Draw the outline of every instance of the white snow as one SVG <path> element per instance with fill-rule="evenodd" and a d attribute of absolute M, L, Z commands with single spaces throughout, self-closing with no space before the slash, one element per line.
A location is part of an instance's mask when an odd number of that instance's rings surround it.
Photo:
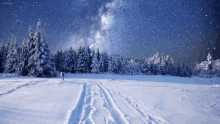
<path fill-rule="evenodd" d="M 62 81 L 61 77 L 55 78 L 42 78 L 12 77 L 2 74 L 0 77 L 0 123 L 7 124 L 15 123 L 30 124 L 38 124 L 45 123 L 50 124 L 94 123 L 98 124 L 107 123 L 119 123 L 126 124 L 130 123 L 134 124 L 145 123 L 154 123 L 163 124 L 167 123 L 174 124 L 194 124 L 201 123 L 205 124 L 216 123 L 220 123 L 220 78 L 215 78 L 205 79 L 196 77 L 190 78 L 163 76 L 144 76 L 140 75 L 134 76 L 128 76 L 104 74 L 65 74 L 65 81 Z"/>

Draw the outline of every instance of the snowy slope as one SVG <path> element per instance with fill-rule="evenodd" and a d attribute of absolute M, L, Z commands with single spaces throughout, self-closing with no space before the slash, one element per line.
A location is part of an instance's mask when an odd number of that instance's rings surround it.
<path fill-rule="evenodd" d="M 164 76 L 125 76 L 104 74 L 100 75 L 72 74 L 65 74 L 66 78 L 64 82 L 59 78 L 9 78 L 5 77 L 0 78 L 0 123 L 8 124 L 15 123 L 31 123 L 35 124 L 44 123 L 58 124 L 87 123 L 94 123 L 98 124 L 105 123 L 121 123 L 125 124 L 130 123 L 154 123 L 163 124 L 168 123 L 181 124 L 190 123 L 188 124 L 203 123 L 220 123 L 220 79 L 218 78 L 205 79 L 199 78 L 188 78 Z"/>

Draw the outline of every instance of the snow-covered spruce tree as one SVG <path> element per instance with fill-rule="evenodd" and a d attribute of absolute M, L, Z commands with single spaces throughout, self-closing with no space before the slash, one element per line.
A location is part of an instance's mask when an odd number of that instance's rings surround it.
<path fill-rule="evenodd" d="M 117 61 L 117 57 L 113 56 L 111 56 L 111 60 L 109 61 L 110 63 L 109 64 L 110 68 L 109 66 L 109 71 L 110 73 L 114 73 L 117 74 L 118 70 L 117 62 L 115 61 Z"/>
<path fill-rule="evenodd" d="M 61 50 L 63 49 L 61 49 L 58 55 L 59 60 L 59 64 L 60 68 L 59 70 L 63 72 L 65 71 L 65 63 L 64 65 L 65 57 L 65 53 Z"/>
<path fill-rule="evenodd" d="M 100 61 L 100 56 L 99 47 L 97 50 L 97 60 Z"/>
<path fill-rule="evenodd" d="M 92 66 L 91 68 L 93 56 L 93 50 L 90 49 L 90 47 L 88 47 L 89 49 L 89 64 L 88 62 L 90 72 L 91 74 Z"/>
<path fill-rule="evenodd" d="M 156 52 L 152 57 L 148 58 L 148 62 L 147 65 L 150 71 L 150 73 L 155 75 L 160 74 L 160 65 L 159 67 L 160 61 L 160 56 L 159 52 Z"/>
<path fill-rule="evenodd" d="M 85 60 L 85 54 L 84 49 L 85 51 L 84 47 L 79 46 L 81 47 L 79 48 L 77 54 L 78 58 L 77 63 L 77 73 L 84 73 L 85 63 L 86 65 Z"/>
<path fill-rule="evenodd" d="M 183 73 L 182 64 L 178 64 L 177 67 L 177 76 L 181 76 L 185 73 Z"/>
<path fill-rule="evenodd" d="M 87 47 L 83 48 L 85 49 L 84 52 L 84 62 L 85 64 L 84 69 L 84 73 L 90 73 L 91 72 L 90 68 L 91 70 L 91 63 L 92 65 L 91 56 L 91 51 L 88 45 Z"/>
<path fill-rule="evenodd" d="M 30 49 L 30 56 L 28 60 L 28 66 L 29 70 L 30 70 L 28 75 L 30 76 L 41 77 L 51 77 L 56 76 L 54 68 L 51 67 L 51 60 L 50 51 L 46 42 L 45 41 L 44 32 L 41 28 L 41 23 L 42 22 L 38 21 L 37 26 L 37 30 L 34 36 L 33 42 Z"/>
<path fill-rule="evenodd" d="M 127 74 L 127 70 L 128 60 L 127 60 L 124 58 L 122 58 L 121 70 L 121 74 Z"/>
<path fill-rule="evenodd" d="M 170 67 L 171 75 L 173 76 L 177 76 L 177 69 L 175 65 L 173 63 Z"/>
<path fill-rule="evenodd" d="M 213 77 L 220 77 L 220 59 L 218 59 L 212 62 L 214 63 L 211 65 L 213 65 L 212 69 Z"/>
<path fill-rule="evenodd" d="M 214 75 L 212 70 L 213 68 L 213 62 L 212 57 L 210 53 L 208 53 L 207 58 L 207 64 L 205 68 L 206 72 L 206 73 L 208 76 L 209 77 L 213 77 L 213 75 Z"/>
<path fill-rule="evenodd" d="M 201 62 L 201 63 L 196 65 L 195 70 L 196 68 L 196 72 L 198 76 L 203 77 L 209 78 L 213 76 L 214 74 L 212 69 L 213 67 L 213 62 L 215 61 L 213 61 L 211 56 L 210 53 L 208 53 L 206 61 Z"/>
<path fill-rule="evenodd" d="M 18 70 L 19 65 L 18 56 L 18 47 L 17 43 L 15 39 L 12 39 L 9 46 L 8 53 L 5 66 L 5 72 L 8 73 L 16 73 Z"/>
<path fill-rule="evenodd" d="M 28 50 L 29 46 L 28 48 L 28 42 L 25 38 L 22 42 L 22 46 L 20 54 L 21 58 L 19 59 L 21 60 L 19 64 L 19 73 L 20 75 L 24 75 L 24 76 L 28 75 L 28 66 L 27 68 L 28 62 L 28 58 L 29 54 Z"/>
<path fill-rule="evenodd" d="M 177 71 L 176 75 L 178 76 L 185 77 L 191 77 L 192 73 L 192 69 L 190 68 L 186 65 L 181 63 L 181 65 L 180 63 L 177 67 Z"/>
<path fill-rule="evenodd" d="M 163 75 L 167 75 L 169 71 L 168 66 L 167 67 L 168 63 L 166 61 L 165 57 L 163 55 L 161 61 L 160 67 L 162 76 Z"/>
<path fill-rule="evenodd" d="M 94 73 L 100 73 L 100 64 L 98 60 L 98 56 L 99 52 L 97 49 L 97 52 L 94 54 L 93 55 L 92 66 L 91 64 L 92 69 L 91 72 Z"/>
<path fill-rule="evenodd" d="M 103 62 L 104 60 L 103 65 L 104 63 L 103 68 L 103 72 L 108 72 L 108 63 L 109 57 L 108 59 L 108 54 L 104 52 L 103 54 L 102 52 Z"/>
<path fill-rule="evenodd" d="M 155 75 L 161 74 L 161 70 L 159 64 L 160 66 L 161 60 L 161 56 L 158 51 L 157 51 L 152 58 L 153 58 L 153 66 L 154 70 L 153 68 L 152 73 Z"/>
<path fill-rule="evenodd" d="M 108 54 L 106 53 L 101 53 L 100 56 L 100 72 L 108 72 Z"/>
<path fill-rule="evenodd" d="M 1 48 L 3 48 L 2 51 L 3 49 L 3 54 L 1 60 L 2 58 L 2 63 L 0 64 L 2 64 L 1 68 L 2 66 L 2 72 L 6 71 L 5 70 L 5 66 L 7 58 L 9 46 L 11 44 L 9 42 L 2 45 L 5 45 Z"/>
<path fill-rule="evenodd" d="M 111 55 L 109 55 L 108 69 L 108 72 L 112 74 L 113 72 L 114 74 L 114 67 L 113 69 L 114 64 L 113 59 Z"/>
<path fill-rule="evenodd" d="M 27 40 L 29 54 L 28 57 L 28 58 L 34 53 L 31 53 L 31 50 L 35 48 L 34 43 L 34 32 L 31 26 L 29 26 L 29 33 L 28 42 Z"/>
<path fill-rule="evenodd" d="M 146 58 L 144 62 L 141 66 L 141 72 L 146 75 L 147 75 L 151 74 L 150 69 L 148 63 L 149 65 L 148 58 Z"/>
<path fill-rule="evenodd" d="M 3 64 L 5 60 L 4 59 L 4 50 L 5 48 L 4 43 L 1 43 L 0 46 L 0 73 L 4 72 L 4 65 Z"/>
<path fill-rule="evenodd" d="M 151 58 L 148 58 L 147 68 L 149 69 L 149 74 L 148 72 L 149 75 L 154 74 L 155 67 L 154 64 L 153 57 L 149 57 Z"/>
<path fill-rule="evenodd" d="M 123 74 L 124 73 L 122 64 L 123 60 L 122 56 L 118 56 L 120 57 L 117 57 L 116 61 L 117 67 L 117 74 Z"/>
<path fill-rule="evenodd" d="M 137 63 L 132 59 L 126 64 L 126 74 L 131 75 L 136 75 L 141 73 L 140 69 Z"/>
<path fill-rule="evenodd" d="M 161 69 L 161 74 L 164 75 L 176 75 L 177 71 L 175 66 L 174 63 L 173 59 L 171 57 L 170 58 L 168 54 L 167 56 L 163 56 L 162 58 L 161 67 L 160 65 Z"/>
<path fill-rule="evenodd" d="M 68 71 L 69 73 L 69 68 L 67 68 L 67 63 L 69 54 L 68 56 L 69 53 L 68 50 L 64 50 L 63 55 L 63 61 L 64 59 L 63 65 L 64 63 L 63 68 L 64 68 L 63 71 L 67 73 Z"/>
<path fill-rule="evenodd" d="M 171 75 L 171 67 L 173 63 L 174 63 L 172 58 L 168 57 L 170 56 L 168 54 L 165 58 L 164 56 L 165 61 L 165 65 L 168 70 L 167 74 L 170 75 Z"/>
<path fill-rule="evenodd" d="M 185 74 L 187 77 L 191 77 L 193 72 L 192 73 L 192 69 L 186 65 L 185 66 L 185 70 L 186 70 Z"/>
<path fill-rule="evenodd" d="M 56 70 L 55 62 L 56 58 L 56 53 L 51 53 L 51 67 L 55 69 Z"/>
<path fill-rule="evenodd" d="M 27 64 L 28 72 L 29 75 L 29 71 L 30 72 L 33 65 L 32 63 L 34 62 L 31 60 L 34 60 L 29 58 L 34 54 L 35 51 L 32 49 L 35 49 L 34 40 L 34 32 L 32 28 L 31 27 L 30 25 L 29 27 L 29 37 L 27 42 L 28 48 L 28 58 L 27 56 L 28 60 L 28 66 Z"/>
<path fill-rule="evenodd" d="M 58 51 L 52 54 L 52 59 L 51 60 L 54 64 L 56 72 L 57 70 L 58 72 L 58 55 L 59 49 Z"/>
<path fill-rule="evenodd" d="M 100 62 L 99 60 L 100 66 L 100 73 L 103 73 L 105 69 L 103 68 L 105 68 L 104 65 L 104 57 L 102 53 L 100 55 Z"/>
<path fill-rule="evenodd" d="M 74 61 L 72 70 L 71 71 L 72 73 L 76 73 L 77 69 L 77 63 L 78 65 L 77 61 L 78 63 L 77 53 L 74 49 L 73 51 L 73 61 Z"/>
<path fill-rule="evenodd" d="M 64 67 L 63 62 L 64 64 L 63 60 L 64 62 L 63 58 L 63 54 L 62 50 L 58 50 L 53 56 L 53 60 L 55 65 L 56 70 L 59 71 L 63 71 L 63 65 Z"/>
<path fill-rule="evenodd" d="M 64 61 L 65 66 L 65 70 L 68 72 L 74 73 L 76 68 L 76 53 L 73 49 L 72 47 L 67 51 L 66 55 L 64 51 L 65 59 L 65 63 Z"/>
<path fill-rule="evenodd" d="M 118 74 L 118 65 L 117 61 L 118 57 L 116 56 L 117 57 L 113 57 L 113 62 L 112 60 L 113 64 L 113 73 Z"/>

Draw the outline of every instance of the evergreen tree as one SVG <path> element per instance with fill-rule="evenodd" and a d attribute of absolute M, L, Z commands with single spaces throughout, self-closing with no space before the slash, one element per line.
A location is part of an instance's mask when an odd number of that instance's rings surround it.
<path fill-rule="evenodd" d="M 77 73 L 84 73 L 85 67 L 85 55 L 84 48 L 80 47 L 78 50 L 78 56 L 77 69 Z"/>
<path fill-rule="evenodd" d="M 126 64 L 126 74 L 131 75 L 136 75 L 141 73 L 141 72 L 140 68 L 139 68 L 137 63 L 132 59 Z"/>
<path fill-rule="evenodd" d="M 186 65 L 185 66 L 185 71 L 186 69 L 185 73 L 186 77 L 191 77 L 192 75 L 192 69 Z"/>
<path fill-rule="evenodd" d="M 97 50 L 97 59 L 99 63 L 100 60 L 100 56 L 99 47 Z"/>
<path fill-rule="evenodd" d="M 114 73 L 114 66 L 113 68 L 114 64 L 112 56 L 109 56 L 108 69 L 109 74 L 110 73 Z"/>
<path fill-rule="evenodd" d="M 7 57 L 5 67 L 5 72 L 8 73 L 16 73 L 18 70 L 19 63 L 18 62 L 18 46 L 15 39 L 12 39 L 10 43 Z"/>
<path fill-rule="evenodd" d="M 55 61 L 56 70 L 62 72 L 65 70 L 64 67 L 65 66 L 64 63 L 65 58 L 64 54 L 62 50 L 58 50 L 56 56 L 56 60 L 55 58 L 56 63 Z"/>
<path fill-rule="evenodd" d="M 20 72 L 18 72 L 22 75 L 26 75 L 24 76 L 28 75 L 28 66 L 27 68 L 28 62 L 28 54 L 29 56 L 28 51 L 28 42 L 25 38 L 22 42 L 21 55 L 21 61 L 19 62 L 20 64 L 19 63 Z"/>
<path fill-rule="evenodd" d="M 5 64 L 6 66 L 8 52 L 10 43 L 9 42 L 4 44 L 3 56 L 2 60 L 3 64 L 2 62 L 3 71 L 5 71 Z"/>
<path fill-rule="evenodd" d="M 98 55 L 99 53 L 97 49 L 97 52 L 93 55 L 93 59 L 91 67 L 92 67 L 92 68 L 91 72 L 94 73 L 100 73 L 100 64 L 98 60 Z"/>
<path fill-rule="evenodd" d="M 122 71 L 123 67 L 122 69 L 122 63 L 123 59 L 121 55 L 120 57 L 116 57 L 116 62 L 117 72 L 115 73 L 119 74 L 123 74 L 123 69 Z"/>
<path fill-rule="evenodd" d="M 67 66 L 67 62 L 69 59 L 69 51 L 68 50 L 64 50 L 63 55 L 63 71 L 67 73 L 68 71 L 69 73 L 69 68 Z"/>
<path fill-rule="evenodd" d="M 30 52 L 30 58 L 28 60 L 28 67 L 30 70 L 28 75 L 36 76 L 37 77 L 54 76 L 55 76 L 55 71 L 51 66 L 50 51 L 46 42 L 45 41 L 44 33 L 42 29 L 41 28 L 41 23 L 42 22 L 38 21 L 37 26 L 37 30 L 34 36 L 33 40 L 34 41 L 29 44 L 31 45 Z"/>
<path fill-rule="evenodd" d="M 211 56 L 210 53 L 208 53 L 206 61 L 201 62 L 201 63 L 196 65 L 195 70 L 196 68 L 196 74 L 201 77 L 213 77 L 214 73 L 213 67 L 214 63 L 214 61 L 213 61 Z"/>
<path fill-rule="evenodd" d="M 72 57 L 73 61 L 73 66 L 71 72 L 74 73 L 77 71 L 77 65 L 78 59 L 77 58 L 77 54 L 75 50 L 73 50 L 73 59 Z"/>
<path fill-rule="evenodd" d="M 61 72 L 64 71 L 64 62 L 63 51 L 61 50 L 57 52 L 57 64 L 56 69 Z"/>
<path fill-rule="evenodd" d="M 108 54 L 106 53 L 104 53 L 102 54 L 104 63 L 103 62 L 104 66 L 103 64 L 104 67 L 103 68 L 104 70 L 102 71 L 107 72 L 108 72 L 108 60 L 109 62 Z"/>
<path fill-rule="evenodd" d="M 4 43 L 1 43 L 0 46 L 0 73 L 4 72 L 4 64 L 3 64 L 5 60 L 4 59 L 4 50 L 5 48 Z"/>
<path fill-rule="evenodd" d="M 101 53 L 100 56 L 100 72 L 108 72 L 108 54 L 106 53 Z"/>
<path fill-rule="evenodd" d="M 29 26 L 29 37 L 27 42 L 28 46 L 29 55 L 28 58 L 32 55 L 33 55 L 33 52 L 35 51 L 30 51 L 35 48 L 34 43 L 34 33 L 33 29 Z"/>
<path fill-rule="evenodd" d="M 100 54 L 100 72 L 103 73 L 105 69 L 103 68 L 105 68 L 104 63 L 104 58 L 103 54 Z"/>
<path fill-rule="evenodd" d="M 29 26 L 29 36 L 27 44 L 28 42 L 28 58 L 27 56 L 28 60 L 28 66 L 27 64 L 28 71 L 28 75 L 31 70 L 34 64 L 34 59 L 33 61 L 34 57 L 31 58 L 32 55 L 33 57 L 35 50 L 34 52 L 35 47 L 34 42 L 34 33 L 33 29 Z"/>
<path fill-rule="evenodd" d="M 59 68 L 59 59 L 58 58 L 59 50 L 56 50 L 58 51 L 53 54 L 52 55 L 52 60 L 54 64 L 56 71 L 60 71 L 58 70 Z"/>
<path fill-rule="evenodd" d="M 85 62 L 84 69 L 84 73 L 90 73 L 91 70 L 90 69 L 92 63 L 91 58 L 91 51 L 88 45 L 87 47 L 83 48 L 85 49 L 84 52 L 84 64 Z"/>
<path fill-rule="evenodd" d="M 160 66 L 161 74 L 163 75 L 167 75 L 169 71 L 168 68 L 168 63 L 166 61 L 165 57 L 162 57 Z"/>
<path fill-rule="evenodd" d="M 176 75 L 178 76 L 185 77 L 191 77 L 192 73 L 192 69 L 187 66 L 188 65 L 183 64 L 179 64 L 177 67 Z"/>
<path fill-rule="evenodd" d="M 171 74 L 172 76 L 176 76 L 177 74 L 177 70 L 175 65 L 173 65 L 175 64 L 171 65 Z"/>
<path fill-rule="evenodd" d="M 54 53 L 51 53 L 51 67 L 55 69 L 56 71 L 56 58 L 57 56 L 56 55 L 58 54 Z"/>
<path fill-rule="evenodd" d="M 122 62 L 121 74 L 127 74 L 128 70 L 127 72 L 128 68 L 128 64 L 129 64 L 127 60 L 123 59 Z"/>
<path fill-rule="evenodd" d="M 148 58 L 146 58 L 144 62 L 141 66 L 141 72 L 146 75 L 150 74 L 150 69 L 148 63 L 149 65 Z"/>
<path fill-rule="evenodd" d="M 64 61 L 65 67 L 68 73 L 69 72 L 74 73 L 76 68 L 76 53 L 73 49 L 72 47 L 67 51 L 66 55 L 65 53 L 63 54 L 67 57 L 65 57 L 65 63 Z"/>

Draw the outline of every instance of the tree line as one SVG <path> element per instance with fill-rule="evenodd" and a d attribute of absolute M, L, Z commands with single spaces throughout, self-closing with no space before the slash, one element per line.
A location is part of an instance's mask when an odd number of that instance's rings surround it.
<path fill-rule="evenodd" d="M 65 51 L 59 50 L 55 53 L 51 53 L 45 40 L 44 34 L 45 34 L 41 26 L 41 22 L 38 22 L 36 31 L 34 32 L 32 28 L 29 28 L 29 37 L 23 40 L 21 48 L 18 46 L 16 41 L 13 37 L 9 43 L 0 43 L 0 68 L 1 72 L 8 73 L 15 73 L 19 75 L 27 76 L 42 77 L 56 77 L 56 71 L 60 72 L 73 73 L 106 73 L 126 75 L 168 75 L 186 77 L 190 77 L 194 75 L 202 77 L 207 77 L 220 76 L 220 64 L 219 59 L 215 61 L 211 59 L 211 55 L 208 53 L 207 60 L 200 63 L 195 68 L 191 68 L 184 64 L 175 64 L 172 58 L 168 55 L 161 54 L 157 52 L 151 57 L 146 58 L 144 61 L 132 59 L 126 59 L 121 56 L 117 55 L 111 55 L 104 52 L 100 54 L 99 49 L 93 50 L 88 46 L 81 46 L 79 49 L 75 50 L 71 47 Z"/>

